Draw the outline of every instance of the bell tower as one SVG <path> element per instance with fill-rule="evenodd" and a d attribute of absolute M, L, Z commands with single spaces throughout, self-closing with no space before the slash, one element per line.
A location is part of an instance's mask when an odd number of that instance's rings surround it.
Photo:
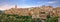
<path fill-rule="evenodd" d="M 15 8 L 17 8 L 17 5 L 15 5 Z"/>

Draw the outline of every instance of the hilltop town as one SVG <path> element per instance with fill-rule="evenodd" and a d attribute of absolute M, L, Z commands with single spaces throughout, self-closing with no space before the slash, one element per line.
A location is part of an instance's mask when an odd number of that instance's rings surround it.
<path fill-rule="evenodd" d="M 60 22 L 60 7 L 56 7 L 55 9 L 53 6 L 39 6 L 39 7 L 31 7 L 31 8 L 18 8 L 18 6 L 16 4 L 14 8 L 9 9 L 5 10 L 3 12 L 0 10 L 0 17 L 2 18 L 0 20 L 2 20 L 3 17 L 3 21 L 5 21 L 5 20 L 7 21 L 6 19 L 14 20 L 14 21 L 16 20 L 19 19 L 18 21 L 21 21 L 20 19 L 22 19 L 22 22 L 24 20 L 24 21 L 27 20 L 28 18 L 33 21 L 37 22 L 36 21 L 39 21 L 39 22 L 42 21 L 42 22 L 48 21 L 48 22 L 52 20 L 52 21 L 55 21 L 55 22 L 57 21 Z M 51 20 L 48 19 L 51 19 Z M 56 21 L 55 21 L 56 18 Z M 24 19 L 26 19 L 24 20 Z M 39 19 L 39 20 L 38 19 Z M 28 20 L 29 21 L 29 20 Z"/>
<path fill-rule="evenodd" d="M 12 8 L 8 10 L 5 10 L 5 14 L 16 14 L 20 16 L 27 16 L 32 15 L 33 18 L 37 18 L 35 17 L 40 18 L 46 18 L 47 15 L 55 16 L 59 16 L 60 18 L 60 7 L 57 7 L 55 8 L 51 6 L 44 6 L 38 7 L 26 8 L 17 8 L 16 4 L 15 7 L 16 8 Z"/>

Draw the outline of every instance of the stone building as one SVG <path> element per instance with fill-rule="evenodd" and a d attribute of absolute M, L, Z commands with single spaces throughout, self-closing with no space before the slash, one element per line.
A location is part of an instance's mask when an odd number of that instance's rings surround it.
<path fill-rule="evenodd" d="M 27 8 L 17 8 L 16 4 L 15 7 L 16 8 L 12 8 L 8 10 L 5 10 L 5 14 L 16 14 L 22 16 L 27 16 L 32 15 L 32 18 L 35 18 L 46 19 L 47 15 L 55 16 L 59 16 L 60 18 L 60 7 L 54 8 L 51 6 L 43 6 L 39 7 Z"/>
<path fill-rule="evenodd" d="M 15 7 L 16 8 L 12 8 L 8 10 L 5 10 L 5 14 L 16 14 L 21 16 L 25 16 L 29 15 L 29 9 L 27 8 L 22 9 L 24 8 L 17 8 L 16 4 Z"/>
<path fill-rule="evenodd" d="M 60 16 L 60 7 L 56 7 L 58 8 L 54 8 L 56 12 L 56 14 L 59 18 Z"/>

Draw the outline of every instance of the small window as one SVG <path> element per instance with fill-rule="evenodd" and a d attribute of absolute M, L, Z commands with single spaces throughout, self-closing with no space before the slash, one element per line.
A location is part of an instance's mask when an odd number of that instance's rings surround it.
<path fill-rule="evenodd" d="M 56 11 L 59 13 L 60 13 L 60 11 Z"/>
<path fill-rule="evenodd" d="M 45 12 L 41 12 L 41 14 L 45 14 Z"/>

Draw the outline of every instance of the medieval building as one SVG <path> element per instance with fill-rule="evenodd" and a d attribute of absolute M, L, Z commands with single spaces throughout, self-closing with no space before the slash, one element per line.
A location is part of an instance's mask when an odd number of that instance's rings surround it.
<path fill-rule="evenodd" d="M 33 19 L 34 18 L 37 18 L 46 19 L 47 15 L 55 16 L 59 16 L 60 18 L 60 7 L 54 8 L 51 6 L 43 6 L 39 7 L 27 8 L 17 8 L 17 5 L 15 5 L 15 8 L 12 8 L 8 10 L 5 10 L 5 14 L 16 14 L 22 16 L 27 16 L 31 15 Z"/>

